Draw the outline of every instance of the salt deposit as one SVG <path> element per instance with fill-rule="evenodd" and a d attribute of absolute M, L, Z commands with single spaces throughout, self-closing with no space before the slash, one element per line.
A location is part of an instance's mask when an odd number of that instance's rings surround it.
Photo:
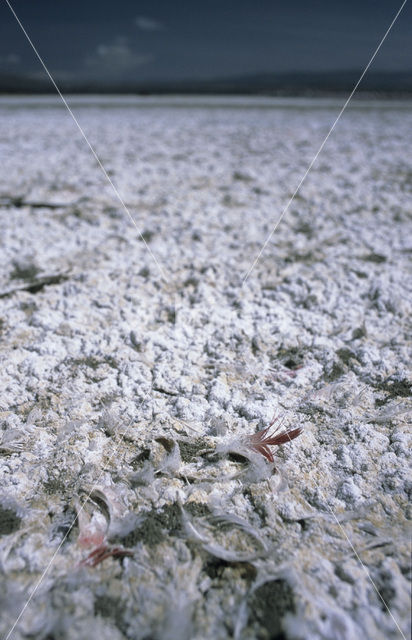
<path fill-rule="evenodd" d="M 411 158 L 412 113 L 409 103 L 352 102 L 246 283 L 244 277 L 337 115 L 340 102 L 207 99 L 71 100 L 72 108 L 166 276 L 163 277 L 64 108 L 54 98 L 0 102 L 0 213 L 1 217 L 0 298 L 1 391 L 0 400 L 0 510 L 1 632 L 6 638 L 33 589 L 38 586 L 10 638 L 207 640 L 260 638 L 373 640 L 409 637 L 408 471 L 411 376 Z M 274 450 L 274 466 L 255 451 L 249 457 L 231 452 L 228 443 L 268 426 L 276 411 L 287 428 L 304 427 L 300 437 Z M 84 562 L 102 541 L 105 546 L 98 563 Z"/>

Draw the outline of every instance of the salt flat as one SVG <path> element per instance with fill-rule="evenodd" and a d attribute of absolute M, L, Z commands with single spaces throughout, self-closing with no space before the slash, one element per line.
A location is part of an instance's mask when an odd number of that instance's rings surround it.
<path fill-rule="evenodd" d="M 305 182 L 246 282 L 245 276 L 339 112 L 343 101 L 222 98 L 86 98 L 69 98 L 73 111 L 136 223 L 138 233 L 66 110 L 53 98 L 5 98 L 0 101 L 0 205 L 1 227 L 0 280 L 0 507 L 1 633 L 6 637 L 32 592 L 33 596 L 10 637 L 186 640 L 195 638 L 384 639 L 409 637 L 408 471 L 411 377 L 411 102 L 354 101 L 342 117 Z M 245 437 L 269 425 L 275 413 L 283 429 L 303 427 L 302 435 L 273 450 L 274 464 L 248 445 Z"/>

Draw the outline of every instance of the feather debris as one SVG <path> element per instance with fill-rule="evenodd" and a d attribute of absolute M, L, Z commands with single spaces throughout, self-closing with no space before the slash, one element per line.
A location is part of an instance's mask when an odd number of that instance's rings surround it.
<path fill-rule="evenodd" d="M 293 428 L 280 431 L 282 423 L 270 434 L 271 429 L 278 418 L 275 417 L 268 427 L 253 434 L 238 437 L 228 442 L 219 444 L 216 448 L 215 453 L 219 454 L 238 453 L 244 456 L 251 462 L 253 462 L 254 454 L 260 454 L 270 463 L 274 464 L 274 458 L 270 446 L 278 446 L 287 443 L 298 437 L 303 431 L 302 427 Z"/>
<path fill-rule="evenodd" d="M 245 523 L 242 519 L 235 516 L 231 517 L 229 516 L 224 519 L 229 523 L 240 525 L 240 520 L 244 530 L 248 529 L 248 533 L 257 540 L 262 547 L 260 551 L 247 552 L 228 549 L 213 541 L 205 532 L 201 525 L 195 526 L 192 519 L 185 510 L 179 498 L 178 503 L 181 511 L 183 528 L 188 538 L 196 542 L 200 543 L 205 551 L 218 558 L 230 562 L 251 562 L 263 556 L 266 556 L 268 552 L 267 546 L 254 530 L 251 535 L 252 526 L 245 527 Z M 216 516 L 222 518 L 221 516 Z"/>
<path fill-rule="evenodd" d="M 152 484 L 155 479 L 155 475 L 154 468 L 150 461 L 146 460 L 139 471 L 130 474 L 128 478 L 128 482 L 132 488 L 138 486 L 147 486 Z"/>
<path fill-rule="evenodd" d="M 161 443 L 166 449 L 167 453 L 163 459 L 160 467 L 155 472 L 156 475 L 161 473 L 164 474 L 173 474 L 178 472 L 180 468 L 181 464 L 181 456 L 179 447 L 176 441 L 163 438 L 158 438 L 157 441 Z"/>
<path fill-rule="evenodd" d="M 40 410 L 35 408 L 29 414 L 26 420 L 26 424 L 22 425 L 18 419 L 16 421 L 17 416 L 12 416 L 10 422 L 11 426 L 3 431 L 0 435 L 0 451 L 7 454 L 18 453 L 23 451 L 27 447 L 28 441 L 28 437 L 36 430 L 36 423 L 42 415 Z"/>
<path fill-rule="evenodd" d="M 269 427 L 245 438 L 245 442 L 248 447 L 254 451 L 261 454 L 270 462 L 274 463 L 274 458 L 269 446 L 282 445 L 296 438 L 301 434 L 303 429 L 300 427 L 286 431 L 277 435 L 267 436 Z"/>
<path fill-rule="evenodd" d="M 128 532 L 135 524 L 135 518 L 130 519 L 130 514 L 124 514 L 124 508 L 110 487 L 95 488 L 90 497 L 91 501 L 94 497 L 104 503 L 106 513 L 104 515 L 100 510 L 95 510 L 91 516 L 80 504 L 78 500 L 75 501 L 75 507 L 77 514 L 77 518 L 79 529 L 79 534 L 77 542 L 82 548 L 91 548 L 89 554 L 78 564 L 81 566 L 95 567 L 108 557 L 119 557 L 134 556 L 133 550 L 127 549 L 122 546 L 116 546 L 110 545 L 107 541 L 107 537 L 113 534 L 113 526 L 116 531 L 125 528 Z"/>
<path fill-rule="evenodd" d="M 24 434 L 20 430 L 16 429 L 7 429 L 2 435 L 0 442 L 0 452 L 8 454 L 17 453 L 23 451 L 25 444 L 24 438 Z"/>
<path fill-rule="evenodd" d="M 232 513 L 216 512 L 212 518 L 214 522 L 227 525 L 234 525 L 242 529 L 246 533 L 257 541 L 261 546 L 264 551 L 268 551 L 268 548 L 265 542 L 262 538 L 257 530 L 245 519 L 235 514 Z"/>
<path fill-rule="evenodd" d="M 300 427 L 289 429 L 279 432 L 281 425 L 279 425 L 271 435 L 269 433 L 274 424 L 279 419 L 275 417 L 268 427 L 251 435 L 246 436 L 242 439 L 246 447 L 264 456 L 269 462 L 273 463 L 274 461 L 273 455 L 270 446 L 279 446 L 289 442 L 298 437 L 302 432 L 304 428 Z"/>
<path fill-rule="evenodd" d="M 84 559 L 80 563 L 81 566 L 89 566 L 94 567 L 100 563 L 104 560 L 109 557 L 130 557 L 134 555 L 133 550 L 127 549 L 121 546 L 113 546 L 102 544 L 95 549 Z"/>

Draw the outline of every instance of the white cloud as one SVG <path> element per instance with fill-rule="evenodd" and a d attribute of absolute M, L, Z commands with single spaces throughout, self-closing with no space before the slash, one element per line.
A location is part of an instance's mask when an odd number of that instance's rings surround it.
<path fill-rule="evenodd" d="M 4 55 L 0 56 L 0 64 L 2 67 L 9 66 L 13 66 L 19 64 L 20 60 L 20 56 L 17 56 L 19 55 L 12 53 L 11 53 Z"/>
<path fill-rule="evenodd" d="M 138 53 L 132 50 L 127 40 L 119 37 L 112 42 L 107 44 L 100 44 L 97 48 L 94 53 L 86 57 L 85 61 L 85 65 L 87 69 L 95 74 L 112 77 L 129 74 L 136 70 L 141 66 L 153 60 L 153 55 L 144 53 Z"/>
<path fill-rule="evenodd" d="M 50 71 L 52 76 L 58 83 L 62 82 L 66 82 L 75 81 L 79 79 L 79 74 L 76 72 L 59 69 L 54 69 Z M 42 68 L 38 70 L 29 72 L 30 73 L 24 74 L 30 79 L 39 81 L 45 81 L 49 82 L 49 79 L 46 73 Z"/>
<path fill-rule="evenodd" d="M 158 21 L 152 18 L 145 16 L 138 16 L 135 21 L 136 24 L 139 29 L 145 31 L 160 31 L 164 29 L 164 25 Z"/>

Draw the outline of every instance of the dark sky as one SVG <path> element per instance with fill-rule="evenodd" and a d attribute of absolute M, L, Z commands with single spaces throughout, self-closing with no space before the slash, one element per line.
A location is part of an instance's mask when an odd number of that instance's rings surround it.
<path fill-rule="evenodd" d="M 10 0 L 14 8 L 52 73 L 60 79 L 109 79 L 146 81 L 162 79 L 207 78 L 262 72 L 297 71 L 317 71 L 341 69 L 363 69 L 401 4 L 401 0 L 153 0 Z M 0 73 L 43 75 L 39 64 L 4 0 L 0 0 Z M 412 4 L 408 2 L 373 65 L 374 70 L 408 70 L 412 68 Z"/>

